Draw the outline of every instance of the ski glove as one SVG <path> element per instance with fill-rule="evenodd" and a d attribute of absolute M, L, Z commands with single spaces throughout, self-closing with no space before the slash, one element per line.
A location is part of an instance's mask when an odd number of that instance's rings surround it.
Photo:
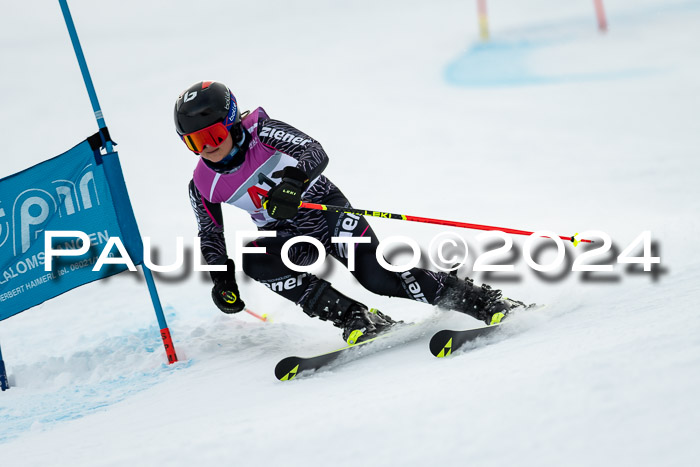
<path fill-rule="evenodd" d="M 275 219 L 289 219 L 293 217 L 297 214 L 301 201 L 301 197 L 303 192 L 309 184 L 309 179 L 305 172 L 295 167 L 289 166 L 280 171 L 276 172 L 271 175 L 275 178 L 282 178 L 281 182 L 276 185 L 269 190 L 264 206 L 271 217 Z"/>
<path fill-rule="evenodd" d="M 214 283 L 212 290 L 212 298 L 216 306 L 223 312 L 228 314 L 240 312 L 245 308 L 245 303 L 241 300 L 235 277 L 235 268 L 233 260 L 227 259 L 226 263 L 227 271 L 211 271 L 210 274 Z"/>

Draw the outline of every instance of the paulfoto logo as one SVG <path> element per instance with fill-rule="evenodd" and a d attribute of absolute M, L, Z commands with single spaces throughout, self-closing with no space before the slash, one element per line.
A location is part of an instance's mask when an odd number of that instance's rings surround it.
<path fill-rule="evenodd" d="M 561 268 L 567 253 L 565 242 L 552 231 L 535 231 L 525 240 L 522 250 L 522 258 L 529 268 L 539 272 L 550 272 Z M 378 264 L 388 271 L 403 273 L 415 267 L 420 263 L 423 254 L 417 241 L 407 236 L 390 236 L 380 241 L 375 253 Z M 281 250 L 281 258 L 285 266 L 295 272 L 306 273 L 316 270 L 322 266 L 326 258 L 325 246 L 317 239 L 307 236 L 297 236 L 286 241 Z M 447 272 L 456 270 L 468 263 L 470 249 L 468 243 L 460 236 L 452 232 L 442 232 L 432 238 L 427 255 L 430 262 L 437 269 Z M 45 231 L 44 266 L 45 271 L 51 271 L 53 258 L 85 255 L 95 238 L 82 231 Z M 607 233 L 595 229 L 580 233 L 580 238 L 599 246 L 579 254 L 571 264 L 571 272 L 613 272 L 614 264 L 604 264 L 612 251 L 613 241 Z M 475 258 L 472 272 L 515 272 L 515 264 L 492 264 L 494 260 L 513 251 L 513 241 L 510 235 L 500 231 L 488 231 L 476 236 L 476 241 L 483 244 L 504 243 L 499 247 L 482 252 Z M 661 258 L 653 255 L 651 231 L 643 231 L 616 257 L 615 264 L 641 264 L 645 272 L 652 271 L 652 264 L 661 264 Z M 119 237 L 109 237 L 100 255 L 92 261 L 94 271 L 99 271 L 106 264 L 122 264 L 132 271 L 136 271 L 136 267 Z M 265 237 L 277 237 L 277 231 L 237 231 L 235 235 L 235 262 L 239 271 L 243 254 L 267 254 L 266 247 L 244 245 L 244 240 Z M 184 237 L 176 237 L 176 258 L 174 263 L 169 265 L 155 265 L 151 257 L 151 241 L 149 237 L 143 237 L 143 259 L 146 266 L 155 272 L 175 272 L 184 265 Z M 356 245 L 371 242 L 370 238 L 345 236 L 331 237 L 332 244 L 339 244 L 348 261 L 348 269 L 354 272 Z M 318 257 L 311 265 L 297 265 L 289 259 L 289 249 L 300 243 L 308 243 L 317 250 Z M 200 250 L 200 237 L 193 237 L 193 271 L 226 271 L 226 265 L 201 265 L 196 256 Z M 389 263 L 385 258 L 392 250 L 409 247 L 412 255 L 409 260 L 399 265 Z M 554 259 L 540 264 L 534 257 L 533 251 L 543 245 L 556 248 Z M 73 238 L 70 242 L 54 242 L 59 239 Z M 112 251 L 113 247 L 118 250 L 119 258 Z M 636 256 L 641 249 L 642 256 Z"/>

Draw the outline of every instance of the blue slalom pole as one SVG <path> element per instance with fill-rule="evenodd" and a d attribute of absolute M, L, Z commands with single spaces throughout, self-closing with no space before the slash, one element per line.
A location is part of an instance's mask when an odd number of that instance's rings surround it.
<path fill-rule="evenodd" d="M 106 124 L 88 68 L 69 8 L 67 4 L 67 0 L 59 0 L 59 2 L 71 40 L 81 71 L 84 81 L 92 106 L 94 114 L 100 129 L 106 128 Z M 112 141 L 106 141 L 106 146 L 107 152 L 112 152 Z"/>
<path fill-rule="evenodd" d="M 58 0 L 60 5 L 82 75 L 92 106 L 97 123 L 100 129 L 106 128 L 106 124 L 89 71 L 79 40 L 75 26 L 66 0 Z M 178 361 L 156 288 L 151 271 L 147 268 L 145 264 L 141 264 L 148 287 L 149 292 L 160 328 L 169 363 L 173 363 Z M 113 153 L 113 146 L 111 141 L 105 140 L 105 147 L 108 153 Z"/>
<path fill-rule="evenodd" d="M 2 355 L 1 348 L 0 350 L 0 389 L 3 391 L 9 389 L 9 385 L 4 362 Z"/>

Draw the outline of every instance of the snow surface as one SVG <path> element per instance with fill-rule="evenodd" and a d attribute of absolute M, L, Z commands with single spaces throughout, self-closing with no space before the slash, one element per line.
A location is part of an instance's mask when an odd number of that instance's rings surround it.
<path fill-rule="evenodd" d="M 696 310 L 700 264 L 697 246 L 699 219 L 700 0 L 606 0 L 610 32 L 598 34 L 591 2 L 542 0 L 489 2 L 492 42 L 479 44 L 475 2 L 450 0 L 191 2 L 94 2 L 73 0 L 70 5 L 105 115 L 118 148 L 141 233 L 151 237 L 163 263 L 174 261 L 175 236 L 183 236 L 190 251 L 196 227 L 185 189 L 195 161 L 175 135 L 171 113 L 175 96 L 194 81 L 215 78 L 232 86 L 243 109 L 259 106 L 320 140 L 332 158 L 327 173 L 358 207 L 533 230 L 546 229 L 567 235 L 593 228 L 612 235 L 617 254 L 644 230 L 650 230 L 662 263 L 655 273 L 635 273 L 618 264 L 613 273 L 533 273 L 521 257 L 523 238 L 516 238 L 515 273 L 462 273 L 503 288 L 508 296 L 549 305 L 541 313 L 514 317 L 509 338 L 438 361 L 426 349 L 430 329 L 476 326 L 472 318 L 366 292 L 341 268 L 330 268 L 330 279 L 345 292 L 408 322 L 431 318 L 422 338 L 306 378 L 282 384 L 272 376 L 276 361 L 291 354 L 311 355 L 340 346 L 339 329 L 305 316 L 300 310 L 241 275 L 241 294 L 250 308 L 275 320 L 265 324 L 248 315 L 224 316 L 210 304 L 208 277 L 185 271 L 156 277 L 181 364 L 166 365 L 156 322 L 141 276 L 127 273 L 83 287 L 0 323 L 0 342 L 14 387 L 0 394 L 0 464 L 4 466 L 220 465 L 697 465 L 700 418 L 700 319 Z M 67 150 L 96 128 L 57 1 L 3 2 L 0 35 L 2 107 L 0 114 L 3 177 Z M 380 236 L 409 235 L 426 247 L 440 227 L 374 219 L 371 224 Z M 244 213 L 225 209 L 230 244 L 236 230 L 254 229 Z M 457 231 L 478 252 L 477 232 Z M 568 246 L 568 259 L 581 254 Z M 542 262 L 554 253 L 545 248 Z"/>

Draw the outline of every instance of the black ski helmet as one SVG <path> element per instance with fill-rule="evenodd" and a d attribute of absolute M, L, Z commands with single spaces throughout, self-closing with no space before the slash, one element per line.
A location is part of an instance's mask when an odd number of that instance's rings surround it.
<path fill-rule="evenodd" d="M 235 97 L 228 87 L 221 83 L 213 81 L 202 81 L 191 86 L 181 94 L 176 101 L 174 111 L 174 119 L 177 132 L 182 137 L 187 134 L 195 132 L 219 122 L 223 123 L 229 131 L 234 127 L 238 127 L 240 122 L 240 115 Z"/>

